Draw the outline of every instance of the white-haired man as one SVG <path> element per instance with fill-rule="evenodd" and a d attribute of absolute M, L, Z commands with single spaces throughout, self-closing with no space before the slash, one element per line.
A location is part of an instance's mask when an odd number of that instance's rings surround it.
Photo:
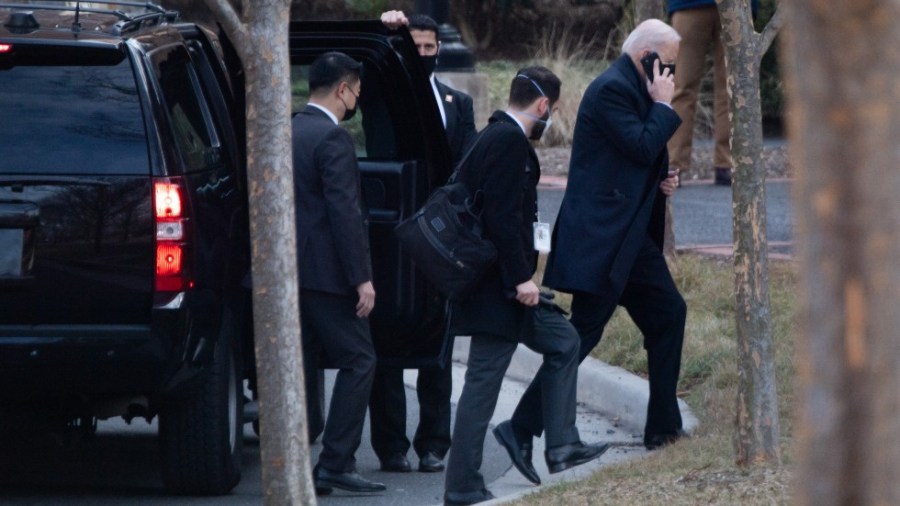
<path fill-rule="evenodd" d="M 651 449 L 673 442 L 684 434 L 676 396 L 687 307 L 676 287 L 662 255 L 665 201 L 677 188 L 677 174 L 667 174 L 668 160 L 666 144 L 681 122 L 670 105 L 674 92 L 673 74 L 680 38 L 676 31 L 662 21 L 652 19 L 639 24 L 626 40 L 620 57 L 588 87 L 580 105 L 575 127 L 567 188 L 554 229 L 552 247 L 543 281 L 546 286 L 573 294 L 571 322 L 580 334 L 580 356 L 582 361 L 599 342 L 605 326 L 617 305 L 624 306 L 643 334 L 648 357 L 650 396 L 643 443 Z M 505 435 L 505 446 L 529 447 L 532 437 L 542 434 L 540 383 L 533 383 L 520 402 L 511 420 L 498 427 Z"/>

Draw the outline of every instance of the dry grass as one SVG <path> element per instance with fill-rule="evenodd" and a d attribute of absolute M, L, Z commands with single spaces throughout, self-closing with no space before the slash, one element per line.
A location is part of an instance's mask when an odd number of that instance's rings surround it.
<path fill-rule="evenodd" d="M 542 146 L 550 147 L 571 145 L 578 108 L 585 91 L 593 79 L 609 67 L 610 62 L 589 57 L 598 54 L 618 55 L 621 43 L 634 26 L 633 13 L 626 9 L 626 14 L 608 39 L 595 38 L 585 44 L 572 35 L 576 32 L 565 25 L 552 25 L 546 28 L 543 35 L 531 52 L 534 56 L 529 60 L 514 62 L 503 60 L 480 62 L 477 70 L 488 75 L 489 110 L 506 109 L 510 83 L 518 69 L 538 64 L 548 68 L 561 78 L 563 85 L 558 107 L 553 117 L 553 126 L 545 135 L 541 142 Z M 712 137 L 713 128 L 712 99 L 712 69 L 709 65 L 698 98 L 695 125 L 695 139 L 708 139 Z"/>
<path fill-rule="evenodd" d="M 558 504 L 573 505 L 634 504 L 667 506 L 705 504 L 771 505 L 789 503 L 793 444 L 791 423 L 794 403 L 793 325 L 795 308 L 794 291 L 796 280 L 795 265 L 790 262 L 773 262 L 770 267 L 772 326 L 776 349 L 776 366 L 780 409 L 783 465 L 745 470 L 735 468 L 733 441 L 737 378 L 733 301 L 733 278 L 730 260 L 683 254 L 672 265 L 673 274 L 689 308 L 679 394 L 686 400 L 700 420 L 699 429 L 693 437 L 651 454 L 645 458 L 602 470 L 588 480 L 554 487 L 523 499 L 517 505 Z M 594 356 L 642 375 L 646 375 L 646 357 L 639 332 L 621 308 L 612 319 Z M 566 306 L 570 298 L 561 294 L 560 302 Z"/>
<path fill-rule="evenodd" d="M 596 76 L 608 67 L 608 61 L 588 59 L 588 55 L 600 48 L 605 48 L 609 41 L 604 40 L 592 40 L 585 44 L 575 38 L 565 25 L 553 25 L 546 29 L 544 36 L 533 50 L 533 58 L 522 62 L 495 61 L 478 64 L 478 70 L 488 75 L 489 97 L 490 110 L 505 109 L 507 105 L 510 83 L 518 69 L 530 66 L 538 65 L 546 67 L 555 73 L 562 81 L 561 96 L 556 105 L 557 109 L 553 115 L 553 126 L 545 135 L 541 142 L 542 146 L 567 146 L 571 144 L 577 112 L 582 97 L 587 87 Z"/>

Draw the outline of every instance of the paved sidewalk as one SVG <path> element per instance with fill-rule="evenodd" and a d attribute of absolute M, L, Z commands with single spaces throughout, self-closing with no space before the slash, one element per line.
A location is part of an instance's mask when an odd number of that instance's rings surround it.
<path fill-rule="evenodd" d="M 506 457 L 507 470 L 497 479 L 486 485 L 498 499 L 483 504 L 502 504 L 555 484 L 584 479 L 602 467 L 641 457 L 648 453 L 641 443 L 649 391 L 647 381 L 623 369 L 611 366 L 589 357 L 579 368 L 578 406 L 577 423 L 582 439 L 589 443 L 609 442 L 615 445 L 596 461 L 555 474 L 549 474 L 543 458 L 544 438 L 536 439 L 533 453 L 535 466 L 544 484 L 536 486 L 527 481 L 511 464 Z M 499 400 L 491 421 L 492 427 L 509 418 L 526 386 L 541 365 L 541 356 L 520 345 L 506 374 Z M 453 365 L 453 391 L 451 402 L 456 405 L 464 383 L 465 361 L 468 355 L 469 337 L 460 337 L 454 342 Z M 698 421 L 685 402 L 680 401 L 685 430 L 690 433 L 696 429 Z M 416 370 L 406 370 L 405 381 L 409 388 L 415 388 Z M 493 434 L 489 430 L 485 448 L 495 447 Z"/>

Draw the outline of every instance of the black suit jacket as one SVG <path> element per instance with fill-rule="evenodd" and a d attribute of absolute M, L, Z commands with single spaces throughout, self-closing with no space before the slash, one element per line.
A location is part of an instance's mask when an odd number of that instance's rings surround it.
<path fill-rule="evenodd" d="M 667 142 L 682 121 L 672 108 L 651 100 L 644 81 L 628 55 L 624 55 L 593 81 L 584 94 L 576 120 L 567 187 L 554 229 L 552 247 L 545 273 L 544 284 L 560 291 L 598 293 L 611 289 L 621 293 L 640 247 L 648 236 L 662 249 L 665 213 L 665 197 L 658 188 L 668 169 Z"/>
<path fill-rule="evenodd" d="M 491 116 L 488 126 L 474 139 L 475 144 L 460 174 L 460 179 L 473 191 L 478 188 L 483 190 L 483 220 L 485 237 L 494 243 L 498 251 L 498 261 L 490 270 L 473 296 L 468 300 L 455 304 L 452 309 L 452 330 L 455 335 L 490 334 L 511 339 L 519 339 L 533 330 L 532 310 L 514 299 L 516 286 L 531 279 L 536 268 L 538 255 L 533 247 L 533 225 L 537 217 L 537 184 L 540 177 L 540 165 L 536 154 L 521 128 L 506 112 L 497 111 Z"/>
<path fill-rule="evenodd" d="M 372 273 L 366 220 L 360 197 L 360 175 L 352 139 L 347 131 L 334 123 L 323 111 L 308 105 L 292 119 L 294 184 L 295 188 L 299 282 L 301 288 L 345 295 L 356 294 L 356 286 L 372 279 Z"/>
<path fill-rule="evenodd" d="M 446 115 L 446 133 L 454 164 L 458 162 L 463 156 L 470 140 L 475 136 L 476 132 L 474 118 L 473 99 L 468 95 L 452 88 L 435 79 L 435 83 Z"/>

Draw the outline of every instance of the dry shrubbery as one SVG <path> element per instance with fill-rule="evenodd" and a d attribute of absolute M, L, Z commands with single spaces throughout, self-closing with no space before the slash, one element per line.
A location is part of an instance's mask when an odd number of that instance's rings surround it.
<path fill-rule="evenodd" d="M 585 44 L 569 30 L 567 25 L 553 25 L 548 28 L 531 52 L 534 56 L 527 60 L 521 61 L 497 60 L 478 64 L 478 70 L 488 75 L 490 110 L 506 109 L 510 84 L 519 68 L 535 65 L 540 65 L 548 68 L 561 78 L 562 84 L 561 96 L 557 105 L 558 109 L 553 114 L 553 126 L 546 134 L 540 145 L 547 147 L 570 145 L 578 109 L 583 95 L 587 87 L 593 79 L 609 66 L 607 61 L 590 58 L 589 55 L 599 50 L 605 52 L 610 41 L 594 39 Z"/>
<path fill-rule="evenodd" d="M 730 259 L 681 254 L 672 265 L 673 275 L 688 305 L 688 313 L 679 392 L 700 420 L 699 429 L 691 438 L 650 454 L 644 458 L 605 468 L 589 479 L 552 488 L 522 500 L 519 504 L 583 504 L 587 505 L 632 504 L 667 506 L 705 504 L 766 505 L 791 503 L 794 395 L 793 331 L 796 306 L 795 296 L 796 266 L 793 262 L 770 262 L 771 313 L 775 352 L 784 465 L 777 468 L 755 468 L 744 470 L 735 467 L 732 440 L 734 430 L 738 380 L 736 342 L 734 326 L 734 298 Z M 646 356 L 639 333 L 624 311 L 619 310 L 608 325 L 602 341 L 594 351 L 596 358 L 646 376 Z M 570 297 L 561 294 L 558 300 L 566 306 Z"/>

